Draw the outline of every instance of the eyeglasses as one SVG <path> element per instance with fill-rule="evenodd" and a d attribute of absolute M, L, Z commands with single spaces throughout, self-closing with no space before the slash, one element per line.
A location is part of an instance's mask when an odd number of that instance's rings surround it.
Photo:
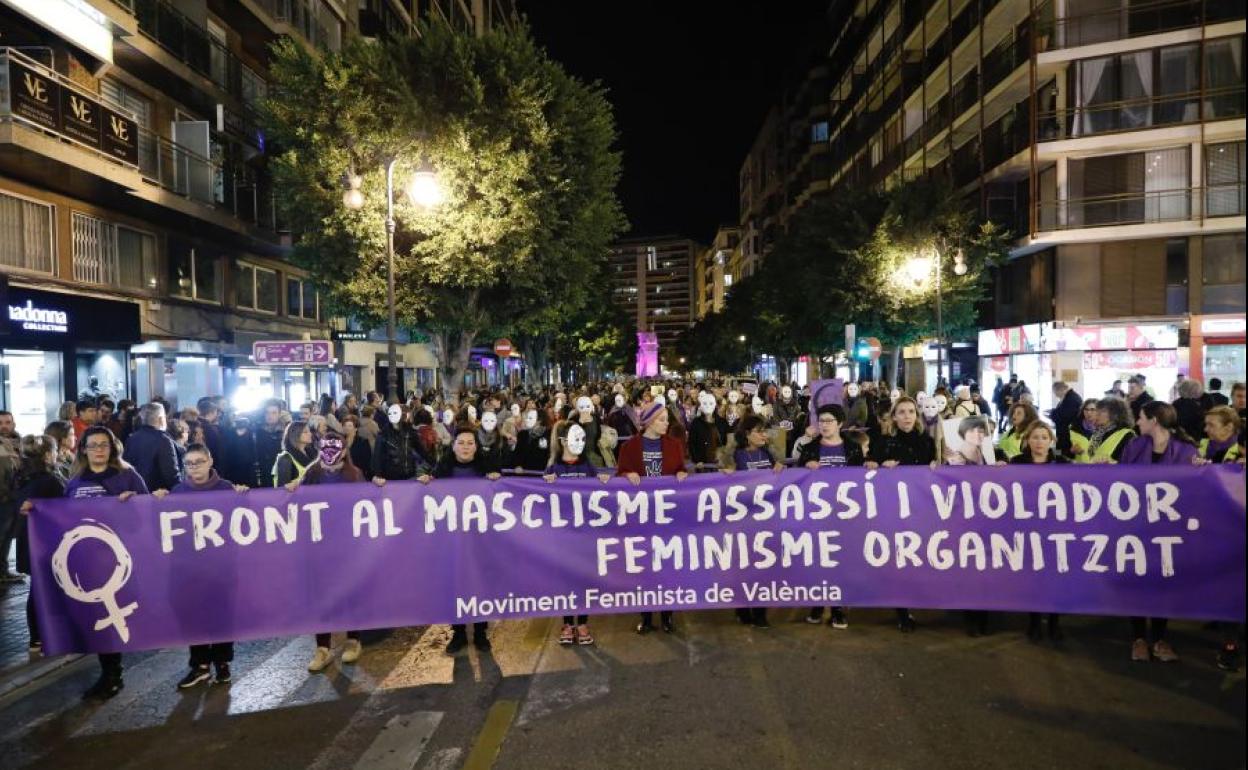
<path fill-rule="evenodd" d="M 188 468 L 194 468 L 203 467 L 211 462 L 207 459 L 201 459 L 199 460 L 189 460 L 185 461 L 184 465 Z"/>
<path fill-rule="evenodd" d="M 839 422 L 833 418 L 821 418 L 817 421 L 822 424 L 831 424 Z"/>
<path fill-rule="evenodd" d="M 111 447 L 111 443 L 105 442 L 88 442 L 84 444 L 84 448 L 89 451 L 96 450 L 109 450 Z"/>

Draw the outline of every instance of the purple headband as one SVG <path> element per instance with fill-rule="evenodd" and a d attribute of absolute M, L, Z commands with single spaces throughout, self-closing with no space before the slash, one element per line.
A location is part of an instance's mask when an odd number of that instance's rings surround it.
<path fill-rule="evenodd" d="M 640 421 L 643 427 L 647 426 L 658 414 L 664 411 L 665 407 L 657 402 L 653 402 L 643 410 L 640 416 Z"/>

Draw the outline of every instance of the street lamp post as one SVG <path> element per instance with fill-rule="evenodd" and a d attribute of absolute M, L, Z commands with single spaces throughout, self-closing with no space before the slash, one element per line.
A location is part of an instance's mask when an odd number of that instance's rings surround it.
<path fill-rule="evenodd" d="M 386 206 L 385 226 L 386 234 L 387 290 L 387 363 L 387 385 L 388 399 L 392 404 L 401 401 L 401 396 L 398 392 L 398 366 L 397 357 L 395 280 L 394 271 L 394 237 L 396 229 L 394 214 L 394 170 L 399 158 L 391 157 L 385 162 Z M 425 208 L 432 208 L 442 200 L 435 173 L 426 161 L 414 174 L 407 191 L 408 196 L 415 204 Z M 343 197 L 344 205 L 352 209 L 360 209 L 364 204 L 364 197 L 360 189 L 362 181 L 359 176 L 351 175 L 348 180 L 348 188 Z"/>
<path fill-rule="evenodd" d="M 937 387 L 944 379 L 944 365 L 943 288 L 942 280 L 943 260 L 948 249 L 938 243 L 929 248 L 930 256 L 922 253 L 912 258 L 906 266 L 906 270 L 917 287 L 921 286 L 935 271 L 935 303 L 937 334 Z M 954 273 L 959 276 L 966 275 L 967 267 L 964 253 L 960 247 L 953 250 L 954 264 Z"/>

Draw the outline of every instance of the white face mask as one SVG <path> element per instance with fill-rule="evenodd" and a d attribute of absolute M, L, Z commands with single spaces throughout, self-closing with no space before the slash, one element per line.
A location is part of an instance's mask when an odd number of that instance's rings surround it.
<path fill-rule="evenodd" d="M 895 402 L 900 398 L 901 394 L 899 389 L 894 388 L 890 392 L 890 401 Z"/>
<path fill-rule="evenodd" d="M 667 399 L 669 403 L 678 403 L 677 392 L 673 389 L 669 389 L 667 392 Z"/>
<path fill-rule="evenodd" d="M 666 407 L 667 403 L 666 398 L 662 395 L 656 395 L 654 398 L 654 402 L 662 406 Z"/>
<path fill-rule="evenodd" d="M 947 408 L 948 404 L 947 398 L 943 395 L 937 395 L 934 400 L 938 406 L 939 410 L 942 414 Z"/>
<path fill-rule="evenodd" d="M 468 417 L 472 420 L 476 420 L 478 416 L 478 412 L 475 406 L 470 405 L 467 407 L 467 411 Z"/>
<path fill-rule="evenodd" d="M 396 426 L 400 423 L 402 416 L 402 407 L 396 403 L 387 408 L 387 416 L 391 425 Z"/>
<path fill-rule="evenodd" d="M 481 419 L 481 427 L 487 432 L 493 431 L 496 428 L 498 419 L 496 414 L 493 412 L 486 412 Z"/>
<path fill-rule="evenodd" d="M 442 418 L 443 424 L 449 426 L 453 424 L 455 417 L 453 409 L 446 409 L 443 411 Z"/>
<path fill-rule="evenodd" d="M 573 425 L 568 431 L 566 438 L 566 445 L 569 452 L 574 455 L 579 457 L 585 449 L 586 441 L 586 434 L 583 428 L 578 425 Z"/>
<path fill-rule="evenodd" d="M 918 391 L 915 396 L 915 400 L 921 405 L 928 399 L 928 395 L 923 391 Z"/>
<path fill-rule="evenodd" d="M 938 416 L 942 410 L 936 399 L 926 399 L 922 402 L 921 409 L 922 415 L 927 419 L 932 419 Z"/>
<path fill-rule="evenodd" d="M 781 395 L 783 399 L 787 401 L 791 399 L 793 395 L 792 387 L 786 385 L 781 387 Z"/>
<path fill-rule="evenodd" d="M 614 398 L 614 403 L 616 408 L 624 408 L 626 401 L 625 397 L 621 394 L 616 394 Z"/>
<path fill-rule="evenodd" d="M 510 411 L 513 417 L 519 417 L 521 413 L 521 408 L 519 404 L 511 404 Z"/>
<path fill-rule="evenodd" d="M 591 415 L 593 411 L 593 404 L 591 399 L 587 397 L 580 397 L 575 402 L 577 411 L 585 415 Z"/>
<path fill-rule="evenodd" d="M 537 411 L 531 410 L 525 413 L 523 423 L 524 428 L 530 430 L 534 428 L 537 424 Z"/>
<path fill-rule="evenodd" d="M 699 409 L 702 414 L 706 415 L 710 415 L 714 413 L 716 406 L 716 401 L 713 395 L 703 393 L 699 398 Z"/>
<path fill-rule="evenodd" d="M 855 383 L 851 383 L 846 386 L 846 393 L 849 398 L 857 398 L 859 394 L 859 386 Z"/>
<path fill-rule="evenodd" d="M 729 403 L 734 405 L 738 403 L 740 399 L 740 393 L 734 390 L 729 392 L 727 396 Z"/>
<path fill-rule="evenodd" d="M 763 400 L 757 395 L 752 398 L 751 403 L 752 408 L 755 413 L 761 413 L 764 405 Z"/>

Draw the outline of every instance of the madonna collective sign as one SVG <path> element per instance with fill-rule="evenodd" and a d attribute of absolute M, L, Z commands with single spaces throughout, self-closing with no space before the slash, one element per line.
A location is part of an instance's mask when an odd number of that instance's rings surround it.
<path fill-rule="evenodd" d="M 348 484 L 153 497 L 37 500 L 29 519 L 38 617 L 48 653 L 134 650 L 317 632 L 565 614 L 751 606 L 915 607 L 1155 616 L 1242 621 L 1245 614 L 1245 510 L 1243 470 L 1237 467 L 1013 466 L 1001 468 L 800 469 L 667 479 L 545 482 L 539 479 L 446 479 L 430 483 Z"/>

